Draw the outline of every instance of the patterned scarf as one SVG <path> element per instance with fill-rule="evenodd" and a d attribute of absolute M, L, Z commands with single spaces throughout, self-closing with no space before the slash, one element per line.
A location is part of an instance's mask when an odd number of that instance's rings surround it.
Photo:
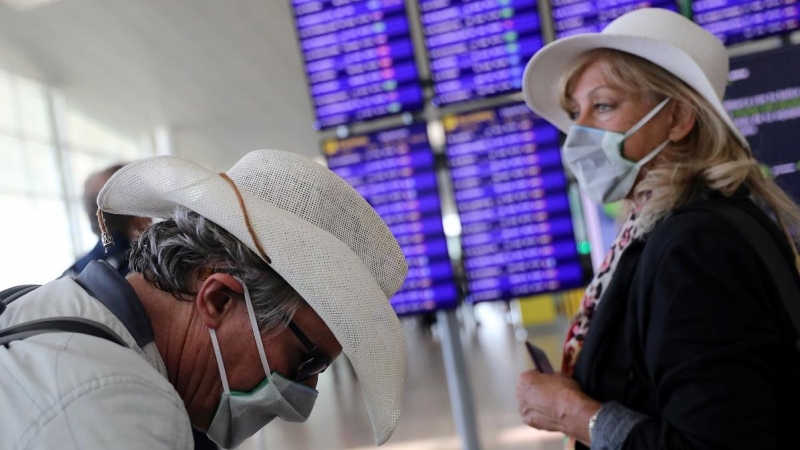
<path fill-rule="evenodd" d="M 567 376 L 573 377 L 576 362 L 582 348 L 593 315 L 602 299 L 602 295 L 610 282 L 623 252 L 634 241 L 637 234 L 638 223 L 635 216 L 642 208 L 637 208 L 626 219 L 600 267 L 586 290 L 577 314 L 568 330 L 563 350 L 562 373 Z M 574 450 L 576 444 L 574 438 L 566 437 L 564 446 L 565 450 Z"/>
<path fill-rule="evenodd" d="M 562 369 L 563 374 L 572 377 L 574 372 L 576 362 L 589 328 L 590 322 L 598 306 L 602 299 L 602 295 L 610 282 L 622 254 L 634 240 L 637 229 L 636 212 L 632 212 L 621 227 L 620 231 L 597 272 L 586 290 L 577 314 L 568 330 L 564 346 Z"/>

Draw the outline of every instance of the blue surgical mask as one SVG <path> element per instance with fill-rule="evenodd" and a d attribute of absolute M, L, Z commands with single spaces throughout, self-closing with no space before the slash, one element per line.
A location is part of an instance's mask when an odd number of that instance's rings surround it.
<path fill-rule="evenodd" d="M 624 142 L 654 117 L 671 100 L 667 98 L 653 109 L 626 133 L 621 133 L 577 125 L 573 125 L 569 131 L 562 149 L 565 163 L 576 177 L 579 185 L 590 200 L 598 204 L 610 203 L 624 199 L 630 192 L 641 168 L 654 158 L 669 145 L 668 139 L 654 149 L 638 162 L 629 161 L 622 154 Z"/>
<path fill-rule="evenodd" d="M 319 393 L 308 386 L 287 379 L 276 372 L 270 372 L 248 289 L 242 281 L 242 285 L 248 312 L 258 351 L 266 377 L 258 386 L 249 392 L 239 392 L 230 390 L 215 330 L 209 329 L 223 387 L 219 405 L 207 432 L 208 437 L 225 449 L 238 447 L 242 442 L 253 435 L 276 418 L 289 422 L 302 422 L 307 421 Z"/>

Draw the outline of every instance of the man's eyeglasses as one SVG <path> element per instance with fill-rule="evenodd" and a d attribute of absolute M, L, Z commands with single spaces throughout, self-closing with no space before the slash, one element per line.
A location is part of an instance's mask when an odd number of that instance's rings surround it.
<path fill-rule="evenodd" d="M 310 357 L 309 359 L 299 365 L 296 372 L 295 381 L 301 382 L 306 380 L 325 371 L 331 363 L 331 360 L 321 352 L 293 321 L 289 320 L 288 323 L 289 328 L 303 345 L 306 349 Z M 201 268 L 198 274 L 199 281 L 205 281 L 211 274 L 215 273 L 215 268 Z"/>
<path fill-rule="evenodd" d="M 331 363 L 330 359 L 322 353 L 300 329 L 293 321 L 289 321 L 288 326 L 305 348 L 310 356 L 310 358 L 298 366 L 295 377 L 295 382 L 301 382 L 306 380 L 325 371 Z"/>

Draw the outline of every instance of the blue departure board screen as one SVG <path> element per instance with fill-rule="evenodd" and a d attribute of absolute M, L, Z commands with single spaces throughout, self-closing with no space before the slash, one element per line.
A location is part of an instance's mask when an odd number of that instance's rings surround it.
<path fill-rule="evenodd" d="M 409 264 L 409 274 L 403 287 L 390 301 L 398 315 L 453 308 L 457 305 L 458 296 L 444 232 L 433 155 L 428 139 L 425 123 L 342 139 L 329 139 L 322 143 L 330 169 L 349 183 L 375 208 L 397 239 Z"/>
<path fill-rule="evenodd" d="M 423 96 L 416 67 L 404 0 L 292 0 L 300 43 L 316 117 L 315 127 L 320 129 L 408 111 L 420 110 L 423 105 Z"/>
<path fill-rule="evenodd" d="M 556 38 L 560 38 L 576 34 L 593 33 L 599 32 L 612 21 L 625 13 L 635 10 L 648 7 L 657 7 L 679 12 L 677 0 L 598 0 L 594 1 L 576 0 L 550 0 L 552 8 L 552 13 L 555 30 Z"/>
<path fill-rule="evenodd" d="M 445 105 L 519 90 L 525 65 L 532 55 L 543 46 L 539 13 L 536 0 L 419 0 L 421 19 L 434 87 L 433 104 Z"/>
<path fill-rule="evenodd" d="M 732 59 L 730 76 L 724 104 L 735 124 L 748 140 L 755 156 L 763 166 L 765 172 L 775 178 L 776 183 L 792 196 L 796 203 L 800 202 L 800 109 L 800 46 L 792 46 L 783 49 Z"/>
<path fill-rule="evenodd" d="M 523 103 L 460 115 L 445 116 L 444 121 L 447 146 L 446 152 L 453 182 L 456 202 L 462 225 L 462 251 L 469 290 L 469 300 L 474 302 L 510 299 L 582 286 L 583 270 L 575 238 L 568 196 L 568 184 L 562 164 L 557 129 L 531 112 Z"/>
<path fill-rule="evenodd" d="M 726 45 L 782 33 L 800 28 L 800 15 L 796 0 L 694 0 L 692 6 L 694 21 L 721 39 Z"/>

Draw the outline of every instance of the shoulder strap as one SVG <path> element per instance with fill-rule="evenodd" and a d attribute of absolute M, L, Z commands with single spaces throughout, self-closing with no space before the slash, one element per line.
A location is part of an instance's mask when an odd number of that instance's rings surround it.
<path fill-rule="evenodd" d="M 128 346 L 120 337 L 109 328 L 102 324 L 78 317 L 59 317 L 55 318 L 41 319 L 23 323 L 0 330 L 0 346 L 7 346 L 12 341 L 25 339 L 39 334 L 59 332 L 68 333 L 77 333 L 97 337 L 110 341 L 127 348 Z"/>
<path fill-rule="evenodd" d="M 78 333 L 102 338 L 123 346 L 128 347 L 127 343 L 109 328 L 102 324 L 78 317 L 60 317 L 56 318 L 41 319 L 23 323 L 0 330 L 0 346 L 7 346 L 10 342 L 23 339 L 40 334 L 54 332 Z M 0 291 L 0 314 L 2 314 L 10 303 L 39 287 L 39 285 L 20 285 Z"/>
<path fill-rule="evenodd" d="M 21 293 L 26 293 L 31 291 L 39 287 L 39 285 L 21 285 L 17 286 L 11 287 L 4 290 L 0 291 L 0 301 L 7 302 L 9 303 Z"/>
<path fill-rule="evenodd" d="M 2 314 L 10 303 L 28 293 L 34 290 L 40 286 L 38 285 L 19 285 L 0 291 L 0 314 Z"/>
<path fill-rule="evenodd" d="M 750 243 L 752 248 L 756 251 L 762 263 L 767 267 L 773 278 L 779 293 L 780 299 L 793 325 L 796 339 L 800 334 L 800 287 L 797 282 L 797 275 L 794 271 L 794 265 L 787 264 L 786 259 L 773 236 L 770 235 L 764 226 L 748 213 L 726 202 L 708 201 L 703 204 L 703 208 L 713 211 L 721 215 L 741 231 Z M 800 338 L 794 343 L 800 352 Z"/>

